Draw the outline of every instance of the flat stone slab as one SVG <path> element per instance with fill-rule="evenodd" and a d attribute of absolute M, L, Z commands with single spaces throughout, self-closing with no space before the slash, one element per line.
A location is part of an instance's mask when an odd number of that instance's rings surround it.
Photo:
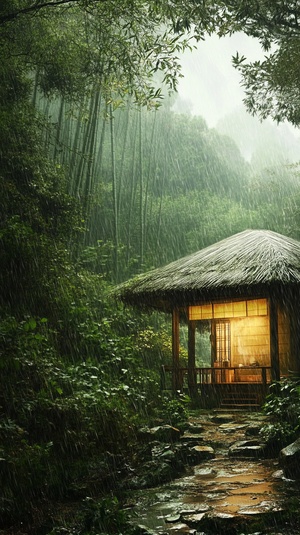
<path fill-rule="evenodd" d="M 168 528 L 168 532 L 174 534 L 182 535 L 186 534 L 191 535 L 196 535 L 196 530 L 191 528 L 191 527 L 186 524 L 182 523 L 178 523 L 173 526 Z"/>
<path fill-rule="evenodd" d="M 180 437 L 180 441 L 183 442 L 203 442 L 203 437 L 201 434 L 186 432 Z"/>
<path fill-rule="evenodd" d="M 199 445 L 192 447 L 191 450 L 196 457 L 200 461 L 214 458 L 215 457 L 215 453 L 213 448 L 209 446 Z"/>
<path fill-rule="evenodd" d="M 181 509 L 179 512 L 182 517 L 183 518 L 188 516 L 191 515 L 201 514 L 204 513 L 210 509 L 210 507 L 206 504 L 195 504 L 193 508 L 185 509 Z"/>
<path fill-rule="evenodd" d="M 247 428 L 247 425 L 245 424 L 241 424 L 235 423 L 229 422 L 231 423 L 225 423 L 220 425 L 219 428 L 220 429 L 225 432 L 228 433 L 234 433 L 237 431 Z"/>
<path fill-rule="evenodd" d="M 241 457 L 258 458 L 263 456 L 265 451 L 265 445 L 260 443 L 254 439 L 249 441 L 239 441 L 235 443 L 229 448 L 228 453 L 229 457 Z"/>
<path fill-rule="evenodd" d="M 270 514 L 270 513 L 274 514 L 277 513 L 278 515 L 284 512 L 284 508 L 281 507 L 277 505 L 272 501 L 268 502 L 263 502 L 258 505 L 254 507 L 244 508 L 239 509 L 238 513 L 242 515 L 250 516 L 252 517 L 257 515 L 261 518 Z"/>
<path fill-rule="evenodd" d="M 175 514 L 177 515 L 170 515 L 166 517 L 165 518 L 165 522 L 168 523 L 176 523 L 180 521 L 181 519 L 181 515 L 179 514 Z"/>
<path fill-rule="evenodd" d="M 188 433 L 197 434 L 199 434 L 203 432 L 204 428 L 202 424 L 196 424 L 192 422 L 190 423 L 189 424 L 187 430 Z"/>
<path fill-rule="evenodd" d="M 184 515 L 182 516 L 182 520 L 188 524 L 189 526 L 197 528 L 199 524 L 202 520 L 206 513 L 204 512 L 202 513 L 197 513 L 188 515 Z"/>
<path fill-rule="evenodd" d="M 211 417 L 211 421 L 215 423 L 219 423 L 220 424 L 224 423 L 233 422 L 234 420 L 234 416 L 231 414 L 227 414 L 219 413 L 221 414 L 217 414 Z"/>

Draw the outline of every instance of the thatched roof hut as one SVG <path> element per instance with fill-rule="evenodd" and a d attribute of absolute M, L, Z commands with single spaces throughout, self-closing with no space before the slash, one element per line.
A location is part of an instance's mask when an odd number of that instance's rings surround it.
<path fill-rule="evenodd" d="M 217 399 L 219 404 L 229 390 L 237 397 L 245 395 L 245 383 L 248 394 L 260 396 L 260 403 L 267 390 L 267 384 L 272 380 L 279 380 L 281 376 L 289 374 L 291 370 L 300 373 L 300 315 L 299 308 L 300 286 L 300 242 L 272 231 L 256 230 L 246 230 L 207 247 L 195 253 L 139 276 L 119 286 L 116 293 L 123 302 L 137 306 L 148 307 L 172 313 L 172 366 L 168 370 L 172 371 L 173 391 L 182 390 L 185 373 L 188 378 L 188 388 L 192 396 L 197 396 L 200 387 L 202 399 L 207 398 L 211 404 Z M 204 327 L 209 328 L 211 350 L 209 363 L 199 368 L 196 364 L 196 332 Z M 186 370 L 179 365 L 180 341 L 180 323 L 183 318 L 188 326 L 188 365 Z"/>
<path fill-rule="evenodd" d="M 300 242 L 293 239 L 271 231 L 259 230 L 246 230 L 207 247 L 197 252 L 139 276 L 120 286 L 118 290 L 118 295 L 124 302 L 139 306 L 146 306 L 168 311 L 172 310 L 173 306 L 182 306 L 215 298 L 219 296 L 230 298 L 241 296 L 266 295 L 289 288 L 300 288 Z"/>

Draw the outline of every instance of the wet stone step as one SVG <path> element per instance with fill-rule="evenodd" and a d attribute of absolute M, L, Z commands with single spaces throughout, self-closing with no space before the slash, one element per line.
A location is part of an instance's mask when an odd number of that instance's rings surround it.
<path fill-rule="evenodd" d="M 200 442 L 203 442 L 203 435 L 201 434 L 197 434 L 186 432 L 180 437 L 180 441 L 182 442 L 186 442 L 190 444 L 192 443 L 196 445 L 197 444 Z"/>
<path fill-rule="evenodd" d="M 229 457 L 241 457 L 260 458 L 264 457 L 266 449 L 266 445 L 255 440 L 247 440 L 243 441 L 239 441 L 235 443 L 229 448 L 228 453 Z"/>

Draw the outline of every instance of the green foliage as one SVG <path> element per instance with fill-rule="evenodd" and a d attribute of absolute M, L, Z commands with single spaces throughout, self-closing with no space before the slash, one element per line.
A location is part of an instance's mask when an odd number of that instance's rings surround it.
<path fill-rule="evenodd" d="M 65 533 L 76 535 L 103 535 L 114 534 L 118 535 L 122 533 L 130 534 L 135 532 L 133 527 L 130 525 L 128 511 L 124 509 L 118 499 L 114 496 L 108 496 L 98 499 L 88 496 L 79 503 L 75 511 L 69 519 L 64 519 L 63 525 L 58 521 L 55 522 L 55 526 L 47 535 L 61 535 Z"/>
<path fill-rule="evenodd" d="M 133 344 L 129 346 L 127 341 L 121 355 L 118 350 L 126 340 L 114 333 L 114 343 L 98 324 L 98 330 L 101 334 L 99 343 L 99 333 L 94 332 L 91 340 L 82 334 L 86 344 L 97 342 L 102 345 L 99 355 L 82 361 L 78 354 L 76 362 L 70 363 L 62 358 L 57 351 L 57 332 L 52 330 L 47 319 L 29 317 L 20 322 L 12 317 L 6 317 L 0 326 L 1 356 L 0 401 L 3 416 L 1 420 L 0 437 L 1 460 L 0 467 L 0 481 L 3 499 L 1 506 L 8 516 L 22 515 L 26 509 L 30 515 L 30 504 L 42 498 L 51 498 L 88 489 L 92 474 L 97 470 L 98 476 L 92 478 L 93 486 L 103 490 L 111 477 L 112 471 L 109 460 L 113 455 L 131 456 L 130 445 L 135 441 L 135 428 L 141 418 L 151 410 L 151 403 L 156 402 L 158 377 L 152 372 L 142 368 Z M 108 463 L 101 463 L 108 455 Z M 92 349 L 89 354 L 97 354 Z M 104 339 L 108 342 L 104 348 Z"/>
<path fill-rule="evenodd" d="M 259 38 L 263 48 L 266 52 L 272 48 L 272 52 L 264 56 L 264 60 L 248 63 L 245 57 L 237 54 L 232 62 L 242 75 L 245 92 L 245 104 L 249 111 L 263 119 L 270 117 L 278 122 L 287 120 L 295 125 L 299 125 L 300 118 L 299 101 L 299 73 L 296 67 L 299 59 L 299 28 L 297 20 L 300 14 L 299 7 L 295 1 L 292 6 L 282 2 L 272 2 L 265 0 L 257 5 L 251 7 L 249 3 L 242 8 L 235 2 L 230 6 L 228 16 L 233 15 L 239 20 L 248 35 Z"/>
<path fill-rule="evenodd" d="M 285 379 L 278 383 L 273 383 L 270 388 L 270 392 L 266 399 L 263 409 L 265 413 L 270 417 L 271 422 L 262 427 L 261 434 L 268 443 L 272 444 L 276 444 L 283 447 L 296 439 L 299 434 L 300 426 L 300 386 L 293 381 Z"/>
<path fill-rule="evenodd" d="M 272 448 L 280 449 L 284 447 L 294 441 L 297 435 L 297 431 L 289 423 L 283 422 L 273 422 L 275 423 L 270 423 L 263 426 L 260 432 L 260 435 L 268 445 L 273 447 Z"/>
<path fill-rule="evenodd" d="M 128 515 L 120 506 L 118 499 L 115 497 L 109 497 L 99 500 L 95 500 L 92 498 L 86 498 L 83 503 L 81 515 L 82 517 L 82 526 L 83 532 L 100 534 L 111 534 L 115 533 L 118 534 L 124 531 L 127 527 Z"/>
<path fill-rule="evenodd" d="M 181 396 L 171 400 L 167 398 L 163 399 L 162 407 L 159 412 L 160 417 L 170 425 L 172 426 L 181 428 L 185 425 L 188 419 L 189 412 L 188 410 L 190 399 L 188 396 Z"/>
<path fill-rule="evenodd" d="M 153 106 L 161 97 L 161 91 L 152 79 L 154 72 L 160 73 L 164 84 L 171 89 L 175 88 L 180 72 L 180 68 L 177 53 L 190 46 L 189 41 L 181 34 L 174 34 L 162 10 L 151 9 L 145 1 L 125 1 L 121 8 L 118 2 L 72 2 L 66 10 L 65 1 L 54 4 L 33 5 L 29 0 L 16 1 L 10 9 L 0 6 L 0 38 L 9 36 L 16 54 L 21 52 L 26 69 L 37 70 L 37 80 L 40 87 L 46 94 L 51 95 L 59 93 L 68 97 L 77 97 L 96 83 L 109 101 L 112 97 L 121 103 L 130 93 L 137 102 Z M 12 52 L 7 45 L 8 58 Z"/>

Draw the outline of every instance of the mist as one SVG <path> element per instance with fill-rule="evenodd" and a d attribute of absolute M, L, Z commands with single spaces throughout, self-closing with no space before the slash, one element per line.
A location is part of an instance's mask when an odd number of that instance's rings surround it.
<path fill-rule="evenodd" d="M 203 117 L 210 128 L 216 128 L 220 133 L 230 136 L 235 142 L 244 158 L 259 167 L 264 167 L 272 162 L 277 164 L 300 161 L 299 130 L 287 123 L 277 124 L 269 119 L 262 121 L 246 112 L 243 102 L 244 95 L 241 76 L 234 68 L 231 61 L 236 52 L 246 57 L 248 61 L 260 60 L 265 57 L 258 41 L 240 33 L 232 36 L 220 38 L 214 35 L 197 44 L 197 48 L 181 55 L 182 73 L 183 77 L 179 82 L 177 98 L 173 107 L 174 112 L 189 114 Z M 258 163 L 258 151 L 261 151 L 262 163 Z"/>

